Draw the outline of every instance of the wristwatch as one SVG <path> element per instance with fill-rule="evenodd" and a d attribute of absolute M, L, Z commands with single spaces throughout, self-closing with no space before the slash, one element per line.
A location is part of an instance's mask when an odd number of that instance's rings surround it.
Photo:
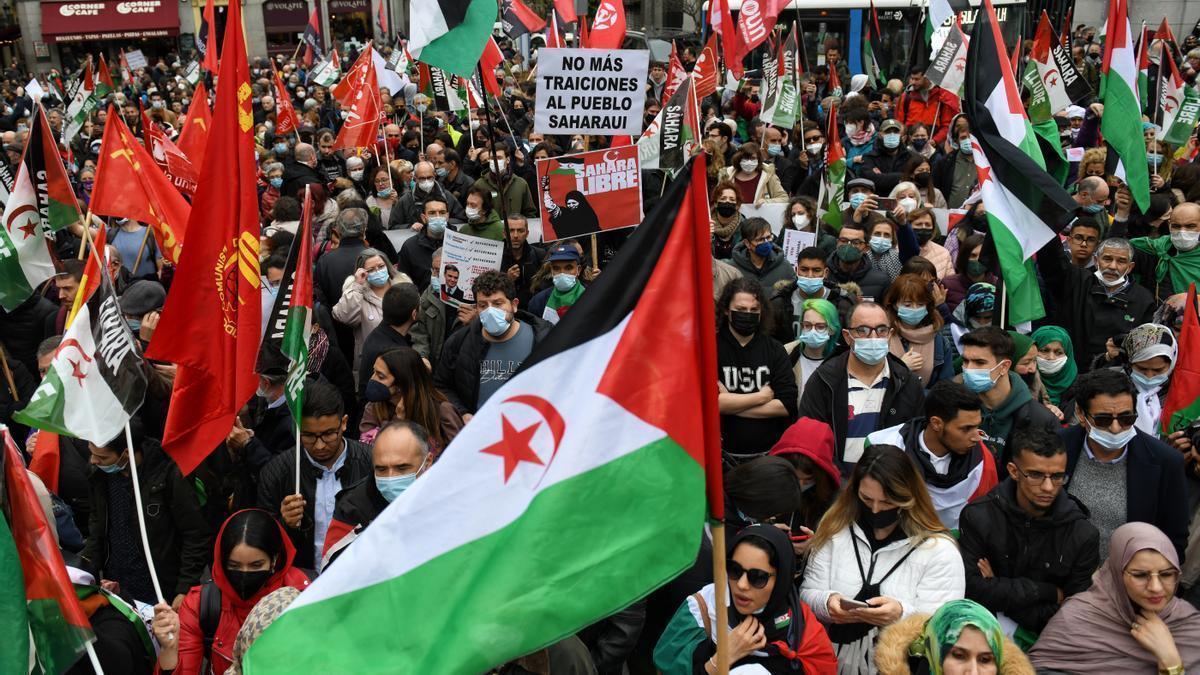
<path fill-rule="evenodd" d="M 1184 665 L 1181 663 L 1173 666 L 1161 669 L 1158 672 L 1163 675 L 1185 675 L 1185 670 Z"/>

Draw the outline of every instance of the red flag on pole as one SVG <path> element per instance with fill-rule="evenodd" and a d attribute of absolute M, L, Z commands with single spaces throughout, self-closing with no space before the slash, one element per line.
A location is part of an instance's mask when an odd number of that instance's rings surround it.
<path fill-rule="evenodd" d="M 717 33 L 713 33 L 698 56 L 691 75 L 695 81 L 695 94 L 698 99 L 702 99 L 716 92 L 718 85 Z"/>
<path fill-rule="evenodd" d="M 345 77 L 330 89 L 330 93 L 344 106 L 349 106 L 352 102 L 352 98 L 366 78 L 369 69 L 373 72 L 372 45 L 369 41 L 367 45 L 360 54 Z"/>
<path fill-rule="evenodd" d="M 261 327 L 261 297 L 258 252 L 259 223 L 253 133 L 253 113 L 249 96 L 250 78 L 243 35 L 240 3 L 231 1 L 219 75 L 220 88 L 213 117 L 213 126 L 189 225 L 193 229 L 146 357 L 171 362 L 178 366 L 162 444 L 184 474 L 189 473 L 225 439 L 233 425 L 235 414 L 256 391 L 259 381 L 254 369 L 258 352 Z"/>
<path fill-rule="evenodd" d="M 566 47 L 565 40 L 559 28 L 559 19 L 555 16 L 555 12 L 552 8 L 550 17 L 545 30 L 545 38 L 547 48 L 562 48 Z"/>
<path fill-rule="evenodd" d="M 502 95 L 502 88 L 495 74 L 496 69 L 503 63 L 503 55 L 494 38 L 490 36 L 481 56 L 482 84 L 486 91 L 499 99 Z"/>
<path fill-rule="evenodd" d="M 203 57 L 202 67 L 209 72 L 213 73 L 217 72 L 218 66 L 218 55 L 216 34 L 217 30 L 217 25 L 215 19 L 215 15 L 214 0 L 206 0 L 205 6 L 203 12 L 203 19 L 207 24 L 207 33 L 205 37 L 205 43 L 206 47 Z"/>
<path fill-rule="evenodd" d="M 597 9 L 593 22 L 589 39 L 592 48 L 601 49 L 617 49 L 621 47 L 626 34 L 627 26 L 623 0 L 602 0 Z"/>
<path fill-rule="evenodd" d="M 274 65 L 273 59 L 271 65 L 273 73 L 276 93 L 276 109 L 275 132 L 276 136 L 296 133 L 299 126 L 299 121 L 292 102 L 290 95 Z"/>
<path fill-rule="evenodd" d="M 574 0 L 554 0 L 554 7 L 560 19 L 566 23 L 574 23 L 578 21 L 578 16 L 575 9 Z"/>
<path fill-rule="evenodd" d="M 739 38 L 737 59 L 740 67 L 741 60 L 763 42 L 771 33 L 781 11 L 786 8 L 791 0 L 764 0 L 760 2 L 748 2 L 743 4 L 739 12 L 738 31 Z"/>
<path fill-rule="evenodd" d="M 727 0 L 716 0 L 712 3 L 713 11 L 710 17 L 714 33 L 721 36 L 725 67 L 730 70 L 734 77 L 740 79 L 744 71 L 742 65 L 743 50 L 740 45 L 740 38 L 734 24 Z"/>
<path fill-rule="evenodd" d="M 209 130 L 212 124 L 212 115 L 208 100 L 208 95 L 203 80 L 195 88 L 187 114 L 178 138 L 178 147 L 197 169 L 202 169 Z"/>
<path fill-rule="evenodd" d="M 334 148 L 367 148 L 375 146 L 382 108 L 375 70 L 369 60 L 367 76 L 360 83 L 353 96 L 348 115 L 335 140 Z"/>

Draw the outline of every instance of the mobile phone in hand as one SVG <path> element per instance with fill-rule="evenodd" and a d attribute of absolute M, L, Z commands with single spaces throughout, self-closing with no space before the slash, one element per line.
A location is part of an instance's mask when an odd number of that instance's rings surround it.
<path fill-rule="evenodd" d="M 862 601 L 841 597 L 839 600 L 839 604 L 842 610 L 848 612 L 857 609 L 863 609 L 872 607 L 867 603 Z"/>
<path fill-rule="evenodd" d="M 898 205 L 898 200 L 893 198 L 881 197 L 876 197 L 878 208 L 889 212 L 895 209 Z"/>

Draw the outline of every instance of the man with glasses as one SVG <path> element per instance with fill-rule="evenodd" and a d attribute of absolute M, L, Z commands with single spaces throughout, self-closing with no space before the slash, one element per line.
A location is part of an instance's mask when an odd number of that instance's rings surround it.
<path fill-rule="evenodd" d="M 825 138 L 821 129 L 812 120 L 805 120 L 803 124 L 802 143 L 792 149 L 791 156 L 799 166 L 799 170 L 795 172 L 795 179 L 792 185 L 783 184 L 790 194 L 802 194 L 818 200 L 822 180 L 825 174 Z"/>
<path fill-rule="evenodd" d="M 1078 217 L 1073 220 L 1069 226 L 1068 237 L 1065 243 L 1067 253 L 1071 264 L 1078 268 L 1090 270 L 1095 268 L 1094 256 L 1103 232 L 1103 226 L 1099 219 L 1106 219 L 1107 215 L 1102 215 L 1103 211 L 1098 208 L 1094 211 L 1086 208 L 1080 210 Z"/>
<path fill-rule="evenodd" d="M 923 385 L 900 359 L 890 354 L 888 345 L 892 332 L 889 317 L 881 306 L 873 302 L 863 302 L 853 307 L 841 336 L 850 348 L 824 362 L 808 380 L 801 398 L 799 416 L 812 418 L 830 425 L 834 431 L 836 459 L 842 474 L 847 476 L 863 453 L 867 434 L 900 424 L 920 415 L 924 398 Z"/>
<path fill-rule="evenodd" d="M 1015 622 L 1019 635 L 1036 636 L 1059 609 L 1065 598 L 1090 588 L 1092 573 L 1099 567 L 1098 548 L 1099 534 L 1079 500 L 1063 489 L 1067 481 L 1067 454 L 1062 441 L 1055 433 L 1033 428 L 1020 430 L 1013 436 L 1013 458 L 1007 465 L 1008 478 L 980 500 L 967 505 L 961 513 L 959 542 L 966 574 L 966 597 L 982 604 L 998 616 L 1002 623 Z"/>
<path fill-rule="evenodd" d="M 305 386 L 300 425 L 300 442 L 303 449 L 300 460 L 300 484 L 298 493 L 296 484 L 297 466 L 296 452 L 279 453 L 263 468 L 259 478 L 258 507 L 268 511 L 281 520 L 296 549 L 294 564 L 300 568 L 318 569 L 327 532 L 333 516 L 336 495 L 341 491 L 370 476 L 372 472 L 372 453 L 367 445 L 344 436 L 348 418 L 344 413 L 343 401 L 337 389 L 325 381 L 311 379 Z"/>
<path fill-rule="evenodd" d="M 1072 263 L 1056 240 L 1052 239 L 1038 252 L 1037 263 L 1047 290 L 1053 294 L 1056 311 L 1048 318 L 1068 331 L 1074 344 L 1076 365 L 1082 370 L 1088 370 L 1094 357 L 1105 352 L 1107 340 L 1153 319 L 1156 303 L 1150 292 L 1131 280 L 1131 275 L 1138 267 L 1134 261 L 1134 250 L 1128 239 L 1110 238 L 1098 244 L 1094 255 L 1095 269 L 1080 268 Z"/>
<path fill-rule="evenodd" d="M 1031 426 L 1052 431 L 1058 429 L 1060 425 L 1054 414 L 1033 398 L 1026 384 L 1013 369 L 1014 340 L 1008 333 L 994 326 L 986 326 L 964 334 L 961 339 L 962 375 L 964 386 L 979 395 L 983 405 L 983 419 L 980 427 L 985 445 L 991 450 L 998 465 L 1008 461 L 1008 441 L 1015 430 Z"/>
<path fill-rule="evenodd" d="M 1153 524 L 1172 540 L 1182 560 L 1187 541 L 1189 514 L 1183 455 L 1153 436 L 1136 429 L 1135 387 L 1125 372 L 1102 368 L 1084 376 L 1076 382 L 1079 426 L 1073 426 L 1059 432 L 1065 444 L 1068 457 L 1069 492 L 1083 502 L 1099 532 L 1099 554 L 1102 561 L 1107 557 L 1110 536 L 1115 529 L 1124 523 L 1138 521 Z"/>
<path fill-rule="evenodd" d="M 731 160 L 735 150 L 733 142 L 733 131 L 730 126 L 721 121 L 714 121 L 708 127 L 706 133 L 706 137 L 714 141 L 724 156 L 724 160 L 727 166 L 730 165 Z"/>
<path fill-rule="evenodd" d="M 978 395 L 965 388 L 962 384 L 947 380 L 936 383 L 928 392 L 924 404 L 924 415 L 899 425 L 871 433 L 868 437 L 868 445 L 888 444 L 904 449 L 921 473 L 936 511 L 943 525 L 950 529 L 958 529 L 960 513 L 967 504 L 986 495 L 997 483 L 997 470 L 992 455 L 983 444 L 979 429 L 982 419 L 982 405 Z"/>
<path fill-rule="evenodd" d="M 838 234 L 837 247 L 827 260 L 830 279 L 838 285 L 852 283 L 858 286 L 863 299 L 873 301 L 881 301 L 890 283 L 887 273 L 874 267 L 866 254 L 868 247 L 865 225 L 860 225 L 847 218 L 843 220 L 843 226 Z"/>
<path fill-rule="evenodd" d="M 791 282 L 795 280 L 795 274 L 792 266 L 788 262 L 781 248 L 774 243 L 775 239 L 769 223 L 765 219 L 757 217 L 743 219 L 739 229 L 742 240 L 733 250 L 732 263 L 744 277 L 757 280 L 767 289 L 773 288 L 777 282 Z"/>

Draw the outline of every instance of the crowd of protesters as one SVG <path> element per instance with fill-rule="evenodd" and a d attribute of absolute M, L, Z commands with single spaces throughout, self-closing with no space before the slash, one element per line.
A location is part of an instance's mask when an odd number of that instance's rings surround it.
<path fill-rule="evenodd" d="M 1200 345 L 1181 341 L 1188 285 L 1200 280 L 1200 141 L 1168 146 L 1151 120 L 1144 123 L 1152 194 L 1148 211 L 1138 210 L 1097 135 L 1103 104 L 1084 100 L 1057 115 L 1063 147 L 1084 149 L 1065 183 L 1079 205 L 1074 220 L 1035 256 L 1046 317 L 1024 326 L 1007 326 L 1000 270 L 959 98 L 931 82 L 922 68 L 883 64 L 898 77 L 877 88 L 847 70 L 838 45 L 829 41 L 803 84 L 803 115 L 791 129 L 758 120 L 761 83 L 752 75 L 701 101 L 702 140 L 694 150 L 708 161 L 720 412 L 729 541 L 726 579 L 712 579 L 707 533 L 694 566 L 642 601 L 500 671 L 571 673 L 716 673 L 716 595 L 728 593 L 730 664 L 772 673 L 1177 673 L 1200 669 L 1200 614 L 1193 605 L 1200 576 L 1200 424 L 1165 432 L 1164 405 L 1183 353 Z M 616 230 L 590 241 L 535 242 L 530 225 L 538 216 L 535 159 L 606 147 L 612 137 L 554 136 L 534 131 L 535 67 L 503 39 L 502 96 L 491 110 L 442 111 L 411 82 L 382 93 L 385 121 L 376 146 L 360 153 L 333 149 L 346 110 L 293 59 L 275 59 L 285 90 L 277 92 L 269 63 L 252 60 L 254 124 L 260 183 L 263 309 L 272 307 L 298 227 L 305 188 L 311 190 L 315 306 L 307 391 L 298 425 L 285 404 L 286 357 L 259 361 L 259 389 L 220 446 L 194 473 L 184 476 L 160 447 L 174 366 L 152 363 L 146 404 L 131 424 L 132 446 L 121 436 L 103 447 L 63 437 L 52 505 L 60 544 L 82 587 L 101 587 L 109 600 L 87 604 L 106 672 L 236 673 L 248 642 L 431 465 L 597 277 L 628 235 Z M 81 228 L 106 229 L 108 268 L 130 327 L 145 346 L 152 339 L 173 273 L 143 223 L 94 219 L 57 234 L 58 275 L 19 308 L 0 312 L 7 383 L 0 390 L 0 414 L 29 458 L 37 455 L 40 434 L 11 420 L 28 402 L 58 347 L 81 277 Z M 61 150 L 85 214 L 108 115 L 117 113 L 140 136 L 144 118 L 177 136 L 195 102 L 181 63 L 166 57 L 135 73 Z M 501 268 L 474 278 L 471 304 L 440 264 L 447 229 L 504 241 Z M 31 77 L 15 65 L 3 73 L 0 136 L 10 166 L 21 161 L 33 104 L 21 85 Z M 835 109 L 848 171 L 840 230 L 821 220 L 830 111 Z M 112 610 L 157 602 L 138 534 L 128 465 L 137 462 L 149 548 L 166 596 L 147 625 Z M 1075 66 L 1095 86 L 1104 36 L 1082 25 L 1071 37 Z M 647 126 L 661 107 L 667 64 L 653 61 L 647 76 Z M 276 134 L 277 99 L 288 96 L 301 120 L 297 133 Z M 1200 43 L 1191 35 L 1179 46 L 1189 84 L 1200 67 Z M 742 215 L 743 205 L 784 204 L 782 223 Z M 812 243 L 788 261 L 782 245 L 787 230 L 810 233 Z M 64 106 L 52 96 L 42 102 L 55 135 L 62 134 Z M 684 70 L 694 68 L 697 48 L 678 51 Z M 398 249 L 388 232 L 414 230 Z M 1154 70 L 1165 44 L 1149 49 Z M 647 211 L 659 192 L 646 189 Z"/>

